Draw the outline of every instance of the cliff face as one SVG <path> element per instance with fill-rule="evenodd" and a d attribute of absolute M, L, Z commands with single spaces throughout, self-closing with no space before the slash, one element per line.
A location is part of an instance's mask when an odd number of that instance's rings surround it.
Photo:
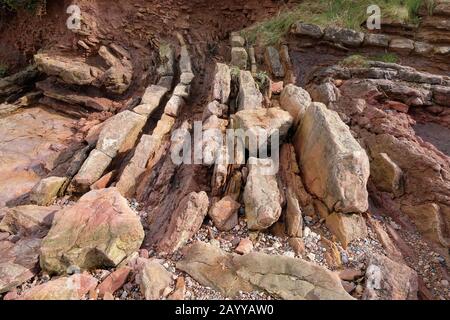
<path fill-rule="evenodd" d="M 80 28 L 68 29 L 66 11 L 71 1 L 47 1 L 46 13 L 42 16 L 21 12 L 2 23 L 0 34 L 0 61 L 9 67 L 9 75 L 0 81 L 0 299 L 195 299 L 232 297 L 242 299 L 449 299 L 448 274 L 450 235 L 450 49 L 450 3 L 438 0 L 432 16 L 423 7 L 419 12 L 421 23 L 415 27 L 385 20 L 380 31 L 372 32 L 286 19 L 284 12 L 295 12 L 297 1 L 198 1 L 97 1 L 78 1 L 81 17 Z M 258 32 L 277 34 L 287 30 L 275 43 L 263 43 L 251 34 L 255 27 Z M 245 140 L 229 140 L 231 136 L 247 133 Z"/>

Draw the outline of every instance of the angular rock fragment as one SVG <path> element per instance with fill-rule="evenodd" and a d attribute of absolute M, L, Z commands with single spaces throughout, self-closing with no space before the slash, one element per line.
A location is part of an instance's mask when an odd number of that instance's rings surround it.
<path fill-rule="evenodd" d="M 214 115 L 220 118 L 226 117 L 228 109 L 228 106 L 224 104 L 220 104 L 219 102 L 215 100 L 215 101 L 209 103 L 205 109 L 203 113 L 203 121 L 205 121 L 209 118 Z"/>
<path fill-rule="evenodd" d="M 47 206 L 53 203 L 57 197 L 60 193 L 60 191 L 63 186 L 67 181 L 67 177 L 50 177 L 43 179 L 35 186 L 31 192 L 30 197 L 31 202 L 37 205 L 43 206 Z"/>
<path fill-rule="evenodd" d="M 172 95 L 172 96 L 167 103 L 164 110 L 164 113 L 168 115 L 176 118 L 179 114 L 185 103 L 184 99 L 181 97 L 176 95 Z"/>
<path fill-rule="evenodd" d="M 366 273 L 366 287 L 364 293 L 363 299 L 370 300 L 417 300 L 418 284 L 418 276 L 416 272 L 407 266 L 393 261 L 383 255 L 373 254 L 369 260 L 368 267 Z"/>
<path fill-rule="evenodd" d="M 294 26 L 292 32 L 299 35 L 312 37 L 313 38 L 319 39 L 323 36 L 323 32 L 320 26 L 315 25 L 301 22 L 297 22 Z"/>
<path fill-rule="evenodd" d="M 209 211 L 209 215 L 217 229 L 223 231 L 228 231 L 234 228 L 238 223 L 238 211 L 240 207 L 240 204 L 229 196 L 227 196 L 222 199 L 214 204 Z"/>
<path fill-rule="evenodd" d="M 371 46 L 379 47 L 383 47 L 385 48 L 389 46 L 390 38 L 389 36 L 381 34 L 376 34 L 366 33 L 364 39 L 364 45 Z"/>
<path fill-rule="evenodd" d="M 164 87 L 156 85 L 151 85 L 153 86 L 148 87 L 145 92 L 142 98 L 141 104 L 132 110 L 137 113 L 148 117 L 152 115 L 155 110 L 157 109 L 166 93 L 168 92 L 168 89 Z"/>
<path fill-rule="evenodd" d="M 312 101 L 309 93 L 305 90 L 292 84 L 288 84 L 284 89 L 281 94 L 280 99 L 280 104 L 282 109 L 290 113 L 294 120 L 293 122 L 294 128 L 298 125 L 303 116 L 305 112 L 307 107 L 311 104 Z"/>
<path fill-rule="evenodd" d="M 0 209 L 0 214 L 3 218 L 0 224 L 0 231 L 23 236 L 33 235 L 40 236 L 44 236 L 50 228 L 54 217 L 56 213 L 60 208 L 56 206 L 50 207 L 45 207 L 30 205 L 20 206 L 12 208 L 4 208 Z"/>
<path fill-rule="evenodd" d="M 239 47 L 233 47 L 231 53 L 231 65 L 240 69 L 245 70 L 247 69 L 248 59 L 248 54 L 245 48 Z"/>
<path fill-rule="evenodd" d="M 388 155 L 384 153 L 379 154 L 374 156 L 373 160 L 371 163 L 371 173 L 370 177 L 374 183 L 377 188 L 382 191 L 391 193 L 396 196 L 402 195 L 403 191 L 403 171 L 390 159 Z"/>
<path fill-rule="evenodd" d="M 273 75 L 277 78 L 283 78 L 285 75 L 285 69 L 282 63 L 281 62 L 279 53 L 277 49 L 271 46 L 270 46 L 266 48 L 265 57 L 266 63 L 269 67 Z"/>
<path fill-rule="evenodd" d="M 273 161 L 270 159 L 263 159 L 249 158 L 249 172 L 245 188 L 244 195 L 245 211 L 248 227 L 251 230 L 263 230 L 268 228 L 278 220 L 281 214 L 281 197 L 276 177 L 275 175 L 264 171 L 268 168 L 273 166 Z"/>
<path fill-rule="evenodd" d="M 345 249 L 353 240 L 366 238 L 368 234 L 367 227 L 364 219 L 361 215 L 357 214 L 353 214 L 333 213 L 326 218 L 326 224 L 328 228 L 339 240 Z"/>
<path fill-rule="evenodd" d="M 140 288 L 142 293 L 145 297 L 146 300 L 158 300 L 163 298 L 163 294 L 166 289 L 169 288 L 172 282 L 172 277 L 171 273 L 166 270 L 161 264 L 156 261 L 152 260 L 145 261 L 145 263 L 140 274 L 139 273 Z"/>
<path fill-rule="evenodd" d="M 93 149 L 89 156 L 73 179 L 71 183 L 70 191 L 80 192 L 84 192 L 88 190 L 90 186 L 100 179 L 112 161 L 112 158 L 100 151 Z"/>
<path fill-rule="evenodd" d="M 261 93 L 257 87 L 253 77 L 250 72 L 241 70 L 239 76 L 239 83 L 238 106 L 238 110 L 255 109 L 262 108 L 263 97 Z"/>
<path fill-rule="evenodd" d="M 409 39 L 403 38 L 395 38 L 391 40 L 389 47 L 392 51 L 395 51 L 404 54 L 408 54 L 412 51 L 414 50 L 414 41 Z"/>
<path fill-rule="evenodd" d="M 356 47 L 360 46 L 363 42 L 364 38 L 364 33 L 355 31 L 351 29 L 342 28 L 334 27 L 327 27 L 324 31 L 324 39 L 330 41 L 336 42 L 345 45 Z"/>
<path fill-rule="evenodd" d="M 271 137 L 277 133 L 279 137 L 279 141 L 282 141 L 286 136 L 293 123 L 293 117 L 287 112 L 278 108 L 262 108 L 260 109 L 252 109 L 239 111 L 233 116 L 235 129 L 242 129 L 253 141 L 258 142 L 260 148 L 262 147 L 271 145 Z M 248 148 L 251 142 L 246 139 L 246 145 Z"/>
<path fill-rule="evenodd" d="M 181 200 L 176 209 L 172 214 L 170 222 L 164 235 L 160 242 L 158 243 L 158 247 L 161 252 L 171 253 L 182 247 L 200 228 L 206 215 L 207 215 L 209 204 L 209 200 L 207 194 L 203 191 L 198 193 L 194 192 L 187 195 Z"/>
<path fill-rule="evenodd" d="M 226 64 L 218 63 L 217 62 L 216 66 L 212 90 L 212 95 L 213 99 L 217 100 L 222 104 L 228 104 L 229 97 L 231 92 L 231 70 Z"/>
<path fill-rule="evenodd" d="M 131 253 L 138 250 L 144 238 L 144 232 L 138 216 L 129 207 L 126 199 L 121 196 L 116 188 L 97 190 L 92 191 L 83 196 L 75 205 L 66 208 L 59 212 L 48 234 L 44 239 L 42 243 L 40 258 L 41 268 L 52 274 L 65 274 L 70 266 L 86 270 L 104 267 L 115 267 Z"/>
<path fill-rule="evenodd" d="M 101 298 L 108 292 L 112 294 L 113 294 L 123 286 L 127 279 L 131 271 L 131 267 L 122 267 L 113 272 L 101 282 L 97 288 L 99 296 Z"/>

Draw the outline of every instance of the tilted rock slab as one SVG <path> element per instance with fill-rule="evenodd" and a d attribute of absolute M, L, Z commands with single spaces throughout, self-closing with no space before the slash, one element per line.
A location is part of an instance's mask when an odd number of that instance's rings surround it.
<path fill-rule="evenodd" d="M 100 69 L 89 65 L 83 62 L 67 58 L 54 55 L 50 55 L 45 53 L 35 54 L 34 59 L 39 70 L 44 73 L 51 76 L 57 76 L 63 80 L 66 84 L 83 85 L 94 85 L 97 80 L 103 73 Z"/>
<path fill-rule="evenodd" d="M 369 160 L 365 151 L 353 137 L 348 127 L 342 121 L 336 112 L 329 110 L 322 103 L 313 103 L 307 109 L 294 139 L 294 144 L 301 168 L 304 175 L 305 183 L 310 193 L 314 194 L 323 201 L 331 212 L 353 213 L 364 212 L 368 210 L 368 200 L 367 183 L 370 172 Z"/>
<path fill-rule="evenodd" d="M 280 105 L 282 109 L 290 113 L 294 120 L 295 127 L 300 121 L 302 119 L 307 108 L 312 102 L 311 98 L 308 92 L 305 90 L 292 84 L 288 84 L 283 90 L 280 97 Z"/>
<path fill-rule="evenodd" d="M 117 154 L 125 152 L 134 147 L 139 134 L 144 126 L 147 119 L 145 116 L 139 115 L 131 111 L 126 110 L 116 115 L 105 125 L 100 134 L 96 149 L 113 158 L 117 156 Z"/>
<path fill-rule="evenodd" d="M 142 244 L 144 233 L 139 217 L 130 208 L 126 199 L 122 197 L 116 188 L 105 189 L 92 191 L 82 197 L 75 205 L 65 208 L 58 213 L 48 234 L 43 240 L 40 257 L 41 268 L 52 274 L 65 274 L 69 267 L 77 267 L 83 270 L 89 270 L 104 267 L 115 267 L 130 254 L 138 250 Z"/>
<path fill-rule="evenodd" d="M 183 246 L 200 228 L 208 212 L 209 204 L 209 199 L 205 191 L 200 192 L 192 192 L 184 197 L 180 202 L 175 211 L 173 212 L 165 233 L 158 245 L 159 252 L 172 253 Z"/>
<path fill-rule="evenodd" d="M 201 242 L 197 242 L 187 248 L 183 259 L 177 263 L 177 268 L 186 272 L 202 285 L 214 288 L 229 297 L 236 297 L 240 291 L 249 292 L 257 290 L 266 291 L 273 295 L 285 300 L 350 300 L 354 299 L 343 289 L 338 276 L 325 268 L 303 260 L 284 256 L 255 253 L 251 253 L 244 255 L 228 254 L 215 246 Z"/>
<path fill-rule="evenodd" d="M 248 228 L 251 230 L 261 230 L 266 229 L 275 223 L 279 219 L 282 210 L 281 205 L 281 197 L 276 176 L 267 169 L 275 165 L 271 159 L 263 159 L 249 158 L 249 172 L 244 193 L 245 213 L 247 220 Z"/>
<path fill-rule="evenodd" d="M 229 98 L 231 91 L 231 70 L 226 64 L 218 63 L 217 62 L 216 66 L 214 78 L 213 82 L 212 91 L 213 99 L 217 100 L 222 104 L 228 104 Z"/>
<path fill-rule="evenodd" d="M 7 232 L 13 234 L 17 234 L 22 236 L 35 235 L 43 237 L 51 227 L 54 216 L 60 209 L 60 207 L 54 206 L 50 207 L 46 207 L 31 205 L 26 205 L 10 208 L 4 208 L 0 209 L 0 214 L 3 218 L 0 223 L 0 232 Z"/>

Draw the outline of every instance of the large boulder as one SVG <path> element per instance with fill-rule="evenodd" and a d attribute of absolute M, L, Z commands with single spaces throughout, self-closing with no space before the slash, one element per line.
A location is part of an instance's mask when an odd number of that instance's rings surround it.
<path fill-rule="evenodd" d="M 323 201 L 331 212 L 340 212 L 344 213 L 365 212 L 368 208 L 368 200 L 367 183 L 370 172 L 369 160 L 365 151 L 353 137 L 347 125 L 344 124 L 336 112 L 329 110 L 322 103 L 313 103 L 308 107 L 294 139 L 294 144 L 301 168 L 304 175 L 304 181 L 309 191 Z"/>
<path fill-rule="evenodd" d="M 249 172 L 245 188 L 244 195 L 245 211 L 248 227 L 251 230 L 261 230 L 269 228 L 272 225 L 278 220 L 281 214 L 281 197 L 276 176 L 269 168 L 273 167 L 275 163 L 270 159 L 263 159 L 249 158 Z"/>
<path fill-rule="evenodd" d="M 70 266 L 87 270 L 104 267 L 115 267 L 129 255 L 139 249 L 145 236 L 139 217 L 130 208 L 126 199 L 121 196 L 117 189 L 110 188 L 101 190 L 94 190 L 83 196 L 75 205 L 65 208 L 58 213 L 48 234 L 43 240 L 40 257 L 41 268 L 52 274 L 64 274 Z"/>
<path fill-rule="evenodd" d="M 281 94 L 280 99 L 280 105 L 282 109 L 290 113 L 294 120 L 294 126 L 297 126 L 303 117 L 307 107 L 311 104 L 312 100 L 308 92 L 305 90 L 292 84 L 288 84 L 284 89 Z"/>
<path fill-rule="evenodd" d="M 262 108 L 263 97 L 256 84 L 251 73 L 252 72 L 241 70 L 239 74 L 239 83 L 238 106 L 238 110 L 255 109 Z"/>
<path fill-rule="evenodd" d="M 182 247 L 200 228 L 208 212 L 209 204 L 209 199 L 205 191 L 197 192 L 193 192 L 185 196 L 180 202 L 174 212 L 172 212 L 171 218 L 164 235 L 158 245 L 158 249 L 162 252 L 171 253 Z"/>
<path fill-rule="evenodd" d="M 177 263 L 177 268 L 186 272 L 204 286 L 212 287 L 229 297 L 236 297 L 240 291 L 247 292 L 258 290 L 265 291 L 279 298 L 289 300 L 351 300 L 352 298 L 343 288 L 338 277 L 323 267 L 308 262 L 301 259 L 297 259 L 284 256 L 270 255 L 259 253 L 251 253 L 243 255 L 229 254 L 214 246 L 201 242 L 197 242 L 188 248 L 182 260 Z"/>
<path fill-rule="evenodd" d="M 95 289 L 98 283 L 97 279 L 86 273 L 81 274 L 76 274 L 69 277 L 62 277 L 45 283 L 32 288 L 21 295 L 17 300 L 82 300 L 90 291 Z"/>

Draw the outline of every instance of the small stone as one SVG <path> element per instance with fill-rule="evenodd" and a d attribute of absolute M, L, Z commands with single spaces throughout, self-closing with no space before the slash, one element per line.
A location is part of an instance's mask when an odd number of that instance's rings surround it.
<path fill-rule="evenodd" d="M 444 287 L 448 287 L 449 285 L 449 281 L 444 279 L 444 280 L 441 281 L 441 283 Z"/>
<path fill-rule="evenodd" d="M 238 246 L 235 250 L 238 254 L 244 255 L 250 253 L 252 250 L 253 252 L 253 245 L 252 241 L 248 238 L 246 238 L 241 240 Z"/>

